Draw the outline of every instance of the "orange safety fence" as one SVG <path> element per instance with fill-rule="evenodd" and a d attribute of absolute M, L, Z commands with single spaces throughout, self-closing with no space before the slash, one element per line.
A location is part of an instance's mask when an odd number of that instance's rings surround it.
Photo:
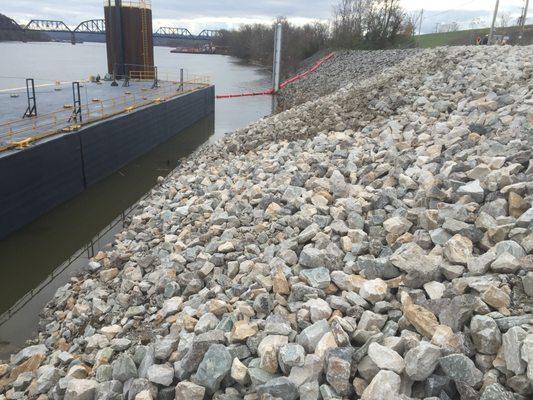
<path fill-rule="evenodd" d="M 280 84 L 280 89 L 282 89 L 294 82 L 295 82 L 313 73 L 325 63 L 332 58 L 336 53 L 332 52 L 315 63 L 313 67 L 284 81 L 284 82 Z M 215 96 L 218 99 L 224 99 L 242 97 L 250 97 L 255 96 L 270 95 L 275 94 L 274 88 L 258 92 L 249 92 L 237 94 L 224 94 Z"/>

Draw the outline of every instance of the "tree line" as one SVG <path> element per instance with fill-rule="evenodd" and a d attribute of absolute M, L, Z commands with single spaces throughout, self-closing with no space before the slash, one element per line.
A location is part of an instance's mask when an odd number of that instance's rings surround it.
<path fill-rule="evenodd" d="M 267 65 L 272 64 L 274 33 L 275 25 L 280 22 L 283 26 L 283 46 L 282 50 L 283 58 L 283 72 L 288 73 L 293 71 L 301 61 L 324 49 L 373 49 L 410 46 L 413 42 L 413 36 L 415 29 L 413 22 L 401 7 L 399 0 L 340 0 L 333 8 L 333 17 L 331 23 L 322 23 L 318 22 L 301 26 L 295 26 L 282 17 L 278 18 L 272 25 L 258 24 L 246 24 L 235 30 L 222 30 L 216 44 L 222 47 L 226 47 L 231 55 L 249 61 Z"/>

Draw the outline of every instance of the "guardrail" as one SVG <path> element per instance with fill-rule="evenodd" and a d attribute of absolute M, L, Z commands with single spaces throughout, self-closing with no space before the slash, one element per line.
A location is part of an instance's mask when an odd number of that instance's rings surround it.
<path fill-rule="evenodd" d="M 163 80 L 159 88 L 151 89 L 143 88 L 133 92 L 127 92 L 122 96 L 105 100 L 97 99 L 92 99 L 89 104 L 81 104 L 82 122 L 75 121 L 72 123 L 68 121 L 72 114 L 72 109 L 69 103 L 69 107 L 28 119 L 21 119 L 0 123 L 0 151 L 23 148 L 38 140 L 58 134 L 75 131 L 88 124 L 104 120 L 117 115 L 130 112 L 145 106 L 162 102 L 181 95 L 201 89 L 209 85 L 209 77 L 197 75 L 191 75 L 188 79 L 182 82 L 178 80 Z M 171 78 L 171 74 L 166 74 L 166 78 Z"/>

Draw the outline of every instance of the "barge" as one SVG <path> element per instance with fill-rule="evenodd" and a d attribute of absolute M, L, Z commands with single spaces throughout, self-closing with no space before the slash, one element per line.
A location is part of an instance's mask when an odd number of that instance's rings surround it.
<path fill-rule="evenodd" d="M 159 82 L 155 88 L 152 81 L 131 82 L 128 87 L 113 86 L 108 82 L 81 84 L 79 90 L 85 100 L 79 107 L 73 99 L 69 85 L 62 85 L 62 90 L 42 89 L 47 91 L 47 95 L 36 93 L 37 98 L 42 97 L 44 101 L 38 103 L 39 115 L 20 119 L 21 108 L 26 100 L 26 92 L 21 90 L 20 96 L 7 98 L 0 122 L 0 240 L 59 205 L 71 199 L 86 189 L 185 129 L 214 113 L 214 87 L 203 78 L 185 82 Z M 68 97 L 72 106 L 66 107 Z M 18 115 L 18 119 L 8 119 Z"/>

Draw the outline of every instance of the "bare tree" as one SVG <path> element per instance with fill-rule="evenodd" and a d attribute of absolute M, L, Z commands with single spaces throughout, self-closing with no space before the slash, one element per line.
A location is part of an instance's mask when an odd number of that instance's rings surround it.
<path fill-rule="evenodd" d="M 449 25 L 448 31 L 450 32 L 454 32 L 459 30 L 460 28 L 459 23 L 454 21 L 455 22 L 451 22 Z"/>
<path fill-rule="evenodd" d="M 366 37 L 370 42 L 382 47 L 389 42 L 393 42 L 400 32 L 406 15 L 400 5 L 400 0 L 373 0 L 371 4 L 370 10 L 368 15 L 368 19 Z"/>
<path fill-rule="evenodd" d="M 373 0 L 340 0 L 338 4 L 332 8 L 334 16 L 332 29 L 334 40 L 338 46 L 345 47 L 350 47 L 361 40 L 364 32 L 366 19 L 366 14 Z"/>
<path fill-rule="evenodd" d="M 405 27 L 404 32 L 409 33 L 413 36 L 416 34 L 417 28 L 420 24 L 422 16 L 420 12 L 412 12 L 405 15 Z"/>
<path fill-rule="evenodd" d="M 512 19 L 511 14 L 503 12 L 505 13 L 500 13 L 500 27 L 509 27 Z"/>

